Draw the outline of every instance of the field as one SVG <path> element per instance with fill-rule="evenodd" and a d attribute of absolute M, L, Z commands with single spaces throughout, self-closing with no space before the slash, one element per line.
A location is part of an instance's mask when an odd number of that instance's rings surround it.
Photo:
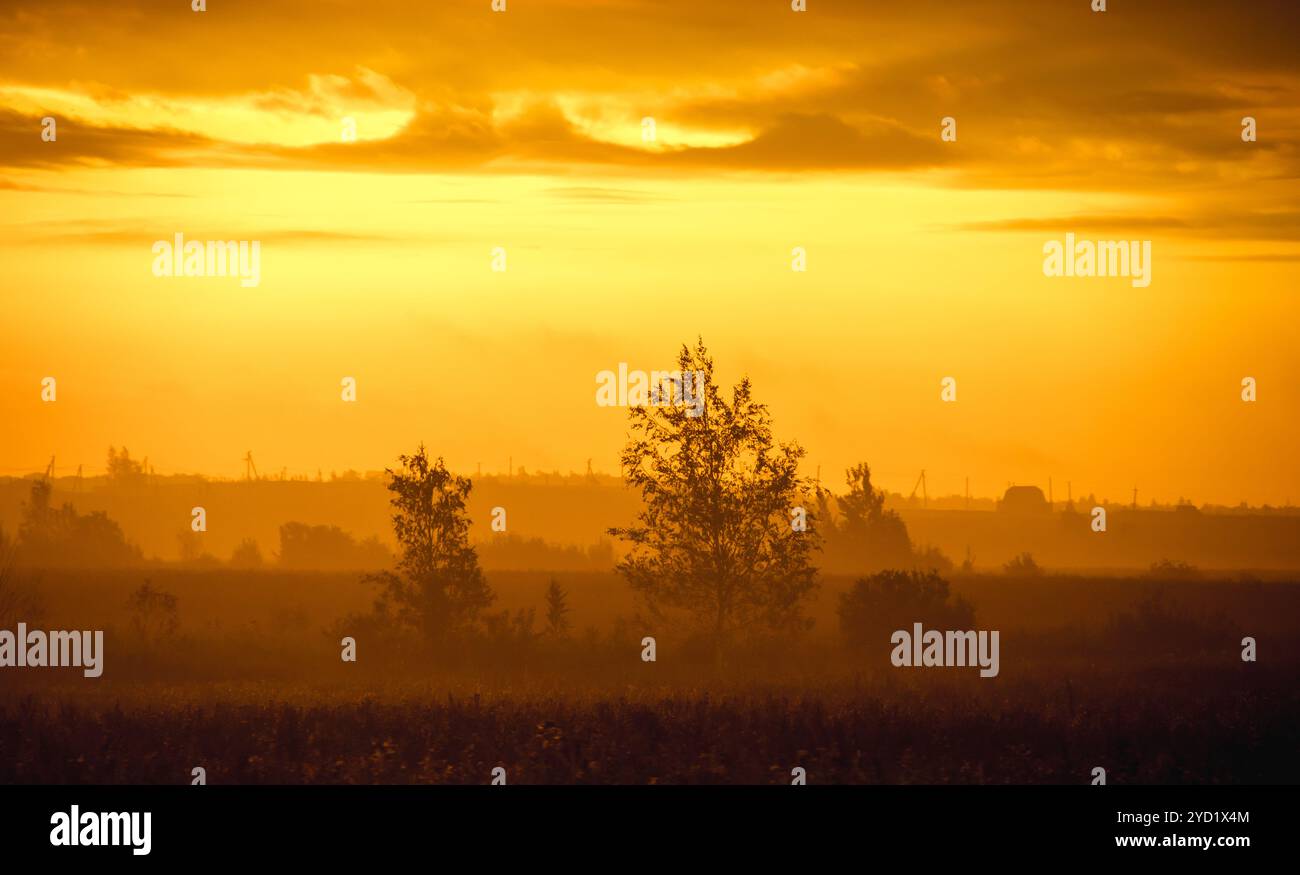
<path fill-rule="evenodd" d="M 1300 607 L 1300 585 L 1286 580 L 1151 580 L 1126 577 L 955 576 L 951 590 L 975 607 L 978 628 L 1001 631 L 1001 672 L 993 679 L 964 668 L 898 669 L 889 664 L 889 641 L 853 651 L 840 640 L 835 608 L 850 579 L 825 578 L 810 613 L 815 625 L 806 634 L 753 645 L 717 664 L 688 637 L 641 620 L 625 584 L 611 574 L 556 574 L 570 595 L 572 630 L 562 637 L 545 634 L 541 618 L 548 573 L 496 573 L 489 578 L 509 621 L 453 652 L 436 652 L 382 639 L 344 618 L 367 607 L 373 592 L 352 574 L 163 570 L 108 572 L 46 571 L 36 576 L 42 628 L 105 628 L 105 675 L 89 680 L 72 668 L 6 674 L 0 693 L 0 783 L 190 783 L 192 768 L 203 767 L 209 783 L 487 783 L 499 765 L 512 783 L 789 783 L 794 767 L 805 768 L 809 783 L 1088 783 L 1099 766 L 1110 783 L 1293 783 L 1299 781 L 1300 637 L 1288 628 Z M 176 596 L 178 626 L 154 632 L 126 606 L 146 575 L 154 589 Z M 343 663 L 338 641 L 352 631 L 359 659 Z M 656 662 L 641 661 L 644 635 L 658 638 Z M 1258 662 L 1242 661 L 1241 638 L 1258 641 Z"/>

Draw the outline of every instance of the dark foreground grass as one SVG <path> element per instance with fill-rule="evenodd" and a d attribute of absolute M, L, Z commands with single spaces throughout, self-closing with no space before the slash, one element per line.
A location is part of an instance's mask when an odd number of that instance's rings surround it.
<path fill-rule="evenodd" d="M 511 784 L 788 783 L 792 767 L 805 767 L 810 783 L 1089 783 L 1094 766 L 1106 768 L 1109 783 L 1295 783 L 1300 781 L 1300 694 L 1286 676 L 1252 668 L 1195 670 L 1153 667 L 1140 671 L 1113 669 L 1073 678 L 1009 681 L 890 679 L 839 683 L 818 688 L 650 689 L 556 691 L 541 688 L 474 692 L 472 683 L 442 689 L 414 686 L 284 690 L 260 686 L 143 687 L 90 698 L 21 694 L 0 697 L 0 783 L 188 783 L 194 766 L 206 768 L 208 783 L 488 783 L 494 767 L 503 766 Z"/>

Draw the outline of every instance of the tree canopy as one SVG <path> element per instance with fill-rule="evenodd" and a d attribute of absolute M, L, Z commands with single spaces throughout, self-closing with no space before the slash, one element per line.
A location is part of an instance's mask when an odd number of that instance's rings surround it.
<path fill-rule="evenodd" d="M 386 571 L 369 577 L 383 587 L 375 608 L 414 630 L 433 643 L 442 643 L 474 622 L 494 597 L 478 564 L 475 550 L 469 543 L 469 524 L 466 502 L 472 488 L 470 479 L 449 473 L 441 457 L 431 463 L 422 444 L 413 455 L 399 456 L 400 468 L 388 470 L 394 531 L 401 550 L 396 572 Z"/>
<path fill-rule="evenodd" d="M 629 409 L 630 435 L 622 456 L 625 481 L 640 491 L 644 507 L 633 526 L 608 530 L 631 545 L 630 553 L 616 566 L 657 619 L 683 622 L 708 636 L 719 655 L 737 636 L 762 629 L 789 631 L 808 627 L 801 608 L 815 589 L 815 570 L 809 559 L 817 541 L 813 515 L 805 507 L 813 485 L 797 473 L 804 451 L 796 442 L 776 443 L 766 406 L 754 400 L 748 377 L 735 384 L 729 401 L 715 382 L 713 361 L 701 340 L 693 350 L 684 344 L 677 360 L 682 376 L 693 375 L 694 393 L 702 393 L 703 406 L 681 400 L 670 387 L 654 387 L 654 403 Z M 804 531 L 792 526 L 792 513 L 797 507 L 807 516 Z"/>

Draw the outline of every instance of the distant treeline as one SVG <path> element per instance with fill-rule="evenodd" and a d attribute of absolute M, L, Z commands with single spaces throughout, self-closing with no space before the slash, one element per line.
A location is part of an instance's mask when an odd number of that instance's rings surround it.
<path fill-rule="evenodd" d="M 1030 517 L 996 511 L 925 508 L 885 495 L 880 513 L 889 516 L 870 533 L 876 543 L 847 549 L 831 529 L 816 560 L 824 570 L 843 573 L 888 567 L 960 568 L 968 559 L 973 569 L 996 570 L 1020 554 L 1030 552 L 1042 566 L 1059 569 L 1144 569 L 1163 559 L 1181 560 L 1208 569 L 1300 570 L 1300 516 L 1291 509 L 1246 508 L 1138 507 L 1108 505 L 1111 523 L 1105 535 L 1091 532 L 1084 499 L 1076 501 L 1073 514 L 1057 502 L 1054 509 Z M 336 544 L 322 555 L 347 557 L 307 567 L 326 569 L 380 567 L 391 548 L 384 483 L 363 478 L 319 482 L 263 480 L 228 482 L 182 477 L 119 481 L 99 476 L 80 482 L 64 477 L 49 481 L 50 524 L 70 535 L 75 526 L 81 546 L 72 557 L 52 554 L 62 565 L 70 561 L 111 566 L 154 559 L 193 561 L 205 554 L 224 563 L 240 550 L 236 565 L 249 563 L 251 541 L 267 563 L 284 554 L 281 527 L 290 524 L 334 530 L 316 537 L 317 545 Z M 609 522 L 632 519 L 637 509 L 637 496 L 621 486 L 570 478 L 542 485 L 537 474 L 527 480 L 477 479 L 471 501 L 472 533 L 485 568 L 508 569 L 599 570 L 611 567 L 613 546 L 598 547 Z M 0 526 L 16 536 L 37 479 L 0 477 Z M 205 505 L 212 522 L 197 553 L 185 537 L 191 507 Z M 489 529 L 490 507 L 508 507 L 511 532 L 495 536 Z M 844 525 L 841 503 L 848 496 L 824 492 L 829 517 Z M 357 546 L 345 546 L 340 533 Z"/>
<path fill-rule="evenodd" d="M 108 447 L 106 475 L 93 477 L 0 478 L 0 526 L 22 543 L 21 560 L 35 564 L 115 567 L 157 560 L 209 565 L 226 562 L 245 568 L 273 563 L 289 569 L 368 570 L 389 566 L 394 557 L 385 472 L 318 472 L 317 478 L 259 475 L 251 465 L 247 480 L 212 480 L 196 475 L 159 476 L 126 448 Z M 1059 569 L 1145 569 L 1165 559 L 1216 569 L 1300 570 L 1300 508 L 1196 507 L 1182 500 L 1177 505 L 1132 507 L 1082 495 L 1077 502 L 1048 502 L 1034 486 L 1012 489 L 1037 500 L 1011 513 L 1003 500 L 902 497 L 872 485 L 870 469 L 863 463 L 847 471 L 843 492 L 817 484 L 815 515 L 824 522 L 814 563 L 825 572 L 854 573 L 899 569 L 947 572 L 997 569 L 1028 553 L 1040 567 Z M 470 540 L 478 547 L 481 565 L 486 569 L 609 570 L 619 558 L 619 547 L 604 539 L 608 529 L 627 525 L 641 510 L 641 499 L 619 479 L 595 473 L 530 473 L 512 463 L 511 474 L 475 476 L 467 504 Z M 1090 530 L 1088 513 L 1095 504 L 1105 506 L 1112 523 L 1103 535 Z M 491 508 L 507 508 L 511 527 L 506 534 L 490 530 Z M 189 531 L 191 509 L 204 506 L 210 525 L 202 534 Z"/>
<path fill-rule="evenodd" d="M 175 560 L 183 557 L 179 534 L 188 531 L 192 507 L 205 507 L 209 522 L 201 550 L 225 561 L 247 538 L 255 541 L 266 555 L 277 548 L 281 526 L 293 520 L 311 526 L 337 526 L 359 542 L 374 538 L 393 549 L 385 481 L 361 476 L 327 479 L 322 481 L 280 480 L 215 481 L 197 477 L 51 478 L 51 505 L 71 504 L 80 515 L 102 512 L 115 522 L 146 558 Z M 637 495 L 607 477 L 536 475 L 476 478 L 469 506 L 473 542 L 487 544 L 498 534 L 490 530 L 491 508 L 499 506 L 509 509 L 509 535 L 528 542 L 528 546 L 485 547 L 486 552 L 504 559 L 505 567 L 515 567 L 521 551 L 536 554 L 538 540 L 556 546 L 558 568 L 573 567 L 576 560 L 569 547 L 585 552 L 601 541 L 608 526 L 633 519 L 638 507 Z M 34 478 L 0 478 L 0 526 L 15 533 L 29 500 Z M 493 568 L 494 558 L 484 562 Z"/>
<path fill-rule="evenodd" d="M 0 524 L 0 535 L 12 552 L 15 565 L 42 568 L 78 567 L 93 568 L 117 568 L 148 565 L 161 561 L 147 555 L 125 534 L 121 526 L 103 511 L 79 512 L 73 502 L 54 503 L 52 486 L 45 480 L 22 481 L 29 491 L 16 522 L 8 528 Z M 393 564 L 395 555 L 377 536 L 358 538 L 338 526 L 289 521 L 278 526 L 277 550 L 267 553 L 255 538 L 243 537 L 226 556 L 212 551 L 208 532 L 194 532 L 187 527 L 174 534 L 179 564 L 195 568 L 231 567 L 250 571 L 266 567 L 303 571 L 375 571 Z M 496 534 L 478 545 L 480 564 L 491 570 L 607 571 L 613 568 L 615 557 L 612 543 L 601 537 L 591 546 L 560 545 L 512 534 Z"/>

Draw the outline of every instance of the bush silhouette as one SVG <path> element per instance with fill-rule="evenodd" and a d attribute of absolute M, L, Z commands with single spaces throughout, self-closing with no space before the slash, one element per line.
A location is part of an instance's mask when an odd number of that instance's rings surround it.
<path fill-rule="evenodd" d="M 900 629 L 911 630 L 913 624 L 919 622 L 927 628 L 946 630 L 966 630 L 974 628 L 974 610 L 970 603 L 959 597 L 953 598 L 947 581 L 934 572 L 901 571 L 893 570 L 882 572 L 857 580 L 850 591 L 841 595 L 838 610 L 841 632 L 847 646 L 855 650 L 880 647 L 882 654 L 887 652 L 890 635 Z"/>

